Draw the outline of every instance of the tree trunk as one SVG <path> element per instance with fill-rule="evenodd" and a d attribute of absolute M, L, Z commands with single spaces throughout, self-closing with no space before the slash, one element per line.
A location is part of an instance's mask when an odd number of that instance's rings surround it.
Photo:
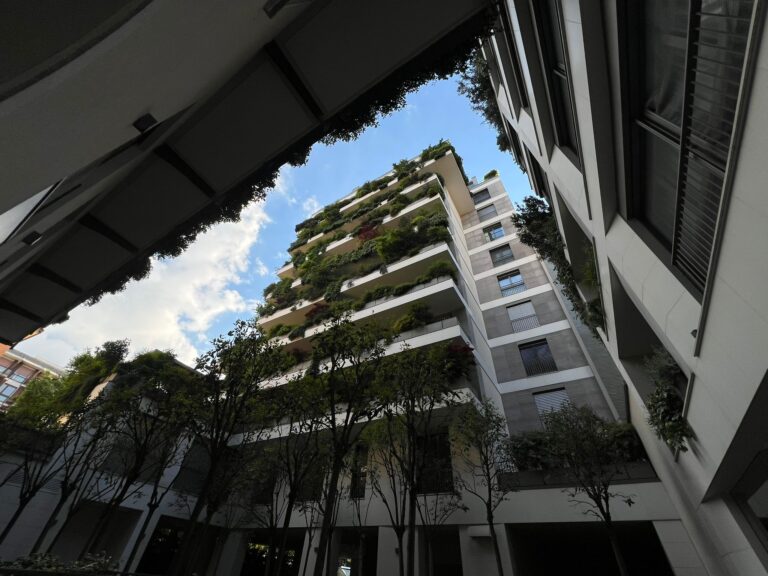
<path fill-rule="evenodd" d="M 210 470 L 205 482 L 199 494 L 187 524 L 188 527 L 174 559 L 171 564 L 169 574 L 173 576 L 181 576 L 186 564 L 185 559 L 190 549 L 193 537 L 196 530 L 196 525 L 199 517 L 205 505 L 205 497 L 211 485 L 212 476 Z"/>
<path fill-rule="evenodd" d="M 313 572 L 313 576 L 323 576 L 326 560 L 326 555 L 330 533 L 331 525 L 334 516 L 333 511 L 335 507 L 338 490 L 337 486 L 340 475 L 343 462 L 339 458 L 332 466 L 328 492 L 325 504 L 323 518 L 318 546 L 318 553 Z"/>
<path fill-rule="evenodd" d="M 4 542 L 7 537 L 25 509 L 31 500 L 31 498 L 27 498 L 19 501 L 19 503 L 14 513 L 9 520 L 8 523 L 0 534 L 0 545 Z"/>
<path fill-rule="evenodd" d="M 295 504 L 295 498 L 289 498 L 289 502 L 287 504 L 283 525 L 281 537 L 280 547 L 278 551 L 277 561 L 274 572 L 275 576 L 280 576 L 283 565 L 288 536 L 288 531 L 292 515 L 293 508 Z M 269 570 L 265 573 L 269 576 Z"/>
<path fill-rule="evenodd" d="M 416 511 L 417 505 L 415 491 L 411 488 L 409 495 L 408 525 L 407 544 L 407 576 L 414 576 L 415 572 L 415 548 L 416 526 Z"/>
<path fill-rule="evenodd" d="M 497 535 L 495 531 L 494 520 L 491 512 L 487 517 L 487 521 L 494 550 L 496 561 L 498 576 L 503 576 L 503 567 L 500 549 Z"/>
<path fill-rule="evenodd" d="M 622 576 L 629 576 L 629 571 L 619 545 L 617 536 L 611 521 L 605 522 L 615 559 L 619 569 L 619 574 Z"/>
<path fill-rule="evenodd" d="M 159 506 L 159 502 L 155 504 L 150 504 L 148 507 L 148 512 L 143 521 L 138 535 L 129 555 L 122 573 L 126 574 L 130 572 L 130 568 L 135 558 L 139 548 L 146 535 L 147 529 L 155 512 Z"/>
<path fill-rule="evenodd" d="M 273 562 L 275 554 L 274 545 L 275 547 L 275 528 L 270 530 L 268 545 L 267 555 L 264 572 L 264 576 L 272 576 L 272 573 L 274 564 Z M 279 573 L 279 568 L 275 571 Z"/>
<path fill-rule="evenodd" d="M 402 530 L 396 530 L 396 536 L 398 544 L 398 560 L 399 576 L 405 576 L 404 550 L 403 547 L 403 534 Z"/>

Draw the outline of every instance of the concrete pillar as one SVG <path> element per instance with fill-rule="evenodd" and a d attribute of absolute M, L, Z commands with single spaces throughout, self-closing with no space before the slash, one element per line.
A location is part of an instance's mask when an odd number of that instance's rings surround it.
<path fill-rule="evenodd" d="M 654 521 L 653 524 L 671 567 L 677 576 L 708 576 L 708 573 L 691 540 L 689 534 L 680 520 L 667 520 L 663 521 Z"/>
<path fill-rule="evenodd" d="M 245 556 L 248 542 L 248 533 L 244 531 L 234 531 L 230 533 L 217 551 L 218 556 L 218 561 L 215 565 L 215 576 L 236 576 L 240 574 Z"/>
<path fill-rule="evenodd" d="M 303 576 L 311 575 L 313 572 L 317 555 L 317 547 L 319 543 L 320 530 L 318 526 L 311 533 L 311 537 L 309 531 L 305 532 L 304 547 L 303 545 L 300 567 L 299 574 Z"/>
<path fill-rule="evenodd" d="M 387 576 L 393 574 L 398 574 L 398 556 L 405 551 L 399 550 L 396 536 L 394 530 L 390 527 L 383 526 L 378 529 L 377 564 L 377 576 Z"/>
<path fill-rule="evenodd" d="M 463 574 L 480 574 L 497 575 L 497 570 L 495 554 L 489 528 L 487 525 L 477 525 L 473 526 L 461 526 L 459 530 L 462 564 Z M 511 576 L 513 572 L 510 547 L 506 529 L 502 523 L 494 526 L 501 554 L 504 574 L 499 576 Z"/>
<path fill-rule="evenodd" d="M 131 562 L 131 566 L 127 567 L 127 571 L 134 573 L 143 555 L 147 545 L 153 534 L 161 515 L 157 510 L 154 515 L 151 517 L 142 540 L 138 544 L 139 547 L 135 556 Z M 125 565 L 132 550 L 139 537 L 139 532 L 149 513 L 149 509 L 145 509 L 142 513 L 135 525 L 120 556 L 118 565 L 120 570 L 126 569 Z"/>

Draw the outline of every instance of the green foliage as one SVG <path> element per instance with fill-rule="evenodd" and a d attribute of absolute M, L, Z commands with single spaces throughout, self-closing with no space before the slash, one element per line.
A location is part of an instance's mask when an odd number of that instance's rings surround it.
<path fill-rule="evenodd" d="M 573 270 L 565 255 L 563 240 L 558 229 L 556 220 L 550 206 L 541 199 L 533 196 L 527 196 L 522 205 L 516 204 L 517 211 L 510 218 L 517 229 L 521 241 L 531 247 L 543 258 L 549 261 L 555 269 L 562 293 L 570 302 L 574 312 L 584 324 L 590 327 L 596 335 L 596 328 L 603 325 L 604 316 L 599 297 L 587 303 L 582 299 L 577 287 Z M 587 275 L 596 280 L 597 273 L 596 269 Z M 589 259 L 594 263 L 594 257 Z"/>
<path fill-rule="evenodd" d="M 425 246 L 450 239 L 450 234 L 447 229 L 447 217 L 443 214 L 435 214 L 430 216 L 424 215 L 415 218 L 411 221 L 405 218 L 401 221 L 397 228 L 389 229 L 375 240 L 377 253 L 386 264 L 392 263 L 407 255 L 413 255 Z"/>
<path fill-rule="evenodd" d="M 483 178 L 483 180 L 487 180 L 494 177 L 498 176 L 498 172 L 496 169 L 492 169 L 492 170 L 485 174 Z"/>
<path fill-rule="evenodd" d="M 408 312 L 396 320 L 392 325 L 392 329 L 395 334 L 399 334 L 406 331 L 415 329 L 424 326 L 433 319 L 428 306 L 422 303 L 414 303 L 409 307 Z"/>
<path fill-rule="evenodd" d="M 448 151 L 452 152 L 465 182 L 465 183 L 469 183 L 469 179 L 467 176 L 463 167 L 463 162 L 460 156 L 456 152 L 454 147 L 449 141 L 441 139 L 438 144 L 425 148 L 422 152 L 420 158 L 422 162 L 433 159 L 437 159 L 445 155 Z"/>
<path fill-rule="evenodd" d="M 485 122 L 497 131 L 497 143 L 500 151 L 508 151 L 510 147 L 504 128 L 504 122 L 499 109 L 490 76 L 488 66 L 479 47 L 477 47 L 471 57 L 466 67 L 461 71 L 458 86 L 459 93 L 467 97 L 473 109 L 484 118 Z"/>
<path fill-rule="evenodd" d="M 655 384 L 655 389 L 646 402 L 646 407 L 648 411 L 648 421 L 655 431 L 658 437 L 664 441 L 673 450 L 688 451 L 687 441 L 695 436 L 683 413 L 684 402 L 681 394 L 687 383 L 685 375 L 668 352 L 662 348 L 656 348 L 646 360 L 645 365 L 651 379 Z"/>
<path fill-rule="evenodd" d="M 446 260 L 441 260 L 431 265 L 425 274 L 421 275 L 410 282 L 394 286 L 390 285 L 380 286 L 368 292 L 353 304 L 353 309 L 358 310 L 362 309 L 365 305 L 372 301 L 391 296 L 396 297 L 407 293 L 415 287 L 428 282 L 439 277 L 448 276 L 455 279 L 456 272 L 452 265 Z"/>
<path fill-rule="evenodd" d="M 627 429 L 617 430 L 617 424 L 603 420 L 587 407 L 577 407 L 571 404 L 567 404 L 562 408 L 548 412 L 543 417 L 544 422 L 547 454 L 550 464 L 566 474 L 572 486 L 568 491 L 573 501 L 587 506 L 586 512 L 606 522 L 611 522 L 610 501 L 617 497 L 629 506 L 634 504 L 633 498 L 612 491 L 611 486 L 616 476 L 622 473 L 626 465 L 636 453 L 628 448 L 629 443 L 617 441 Z M 586 496 L 587 500 L 578 499 L 580 495 Z"/>

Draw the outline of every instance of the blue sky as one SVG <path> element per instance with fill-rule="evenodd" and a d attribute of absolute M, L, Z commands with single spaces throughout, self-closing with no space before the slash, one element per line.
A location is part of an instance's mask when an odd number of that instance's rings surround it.
<path fill-rule="evenodd" d="M 93 307 L 80 307 L 72 312 L 69 320 L 20 345 L 21 350 L 63 366 L 73 354 L 111 339 L 130 338 L 133 352 L 157 348 L 174 350 L 185 362 L 192 362 L 195 355 L 204 350 L 209 339 L 228 330 L 236 318 L 250 316 L 265 287 L 276 279 L 274 272 L 287 258 L 286 248 L 295 237 L 294 227 L 316 209 L 336 200 L 366 181 L 376 178 L 389 170 L 395 161 L 416 155 L 442 138 L 450 140 L 462 158 L 467 175 L 481 177 L 492 169 L 498 170 L 513 201 L 518 202 L 530 192 L 527 177 L 517 168 L 510 155 L 497 150 L 495 132 L 471 108 L 467 99 L 457 93 L 455 78 L 429 84 L 409 96 L 405 108 L 379 120 L 379 126 L 367 129 L 356 141 L 329 146 L 315 144 L 305 167 L 283 167 L 276 189 L 270 192 L 264 202 L 253 204 L 245 209 L 241 221 L 214 227 L 176 260 L 156 262 L 148 278 L 130 285 L 121 294 L 106 297 Z"/>

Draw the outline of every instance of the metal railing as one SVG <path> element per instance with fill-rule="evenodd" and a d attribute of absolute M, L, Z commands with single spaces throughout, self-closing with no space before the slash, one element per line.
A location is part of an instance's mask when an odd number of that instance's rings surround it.
<path fill-rule="evenodd" d="M 537 357 L 527 357 L 523 356 L 523 362 L 527 375 L 532 376 L 557 371 L 557 367 L 554 360 L 551 356 Z"/>
<path fill-rule="evenodd" d="M 713 247 L 725 182 L 726 167 L 731 150 L 738 98 L 748 45 L 748 40 L 755 0 L 735 0 L 717 3 L 717 11 L 707 12 L 715 9 L 701 0 L 692 0 L 690 6 L 683 116 L 681 134 L 676 217 L 673 236 L 672 263 L 691 283 L 702 294 L 709 274 Z"/>
<path fill-rule="evenodd" d="M 535 328 L 540 326 L 537 315 L 531 315 L 512 320 L 511 322 L 514 333 L 521 332 Z"/>
<path fill-rule="evenodd" d="M 501 293 L 504 297 L 513 295 L 525 291 L 526 287 L 524 282 L 514 284 L 501 288 Z"/>
<path fill-rule="evenodd" d="M 445 275 L 433 279 L 428 282 L 416 285 L 406 292 L 399 295 L 389 295 L 366 303 L 362 310 L 364 310 L 394 299 L 402 297 L 449 280 L 452 277 Z"/>
<path fill-rule="evenodd" d="M 453 316 L 429 323 L 424 326 L 403 332 L 399 334 L 395 341 L 404 341 L 411 338 L 424 335 L 447 328 L 460 325 L 457 317 Z"/>

